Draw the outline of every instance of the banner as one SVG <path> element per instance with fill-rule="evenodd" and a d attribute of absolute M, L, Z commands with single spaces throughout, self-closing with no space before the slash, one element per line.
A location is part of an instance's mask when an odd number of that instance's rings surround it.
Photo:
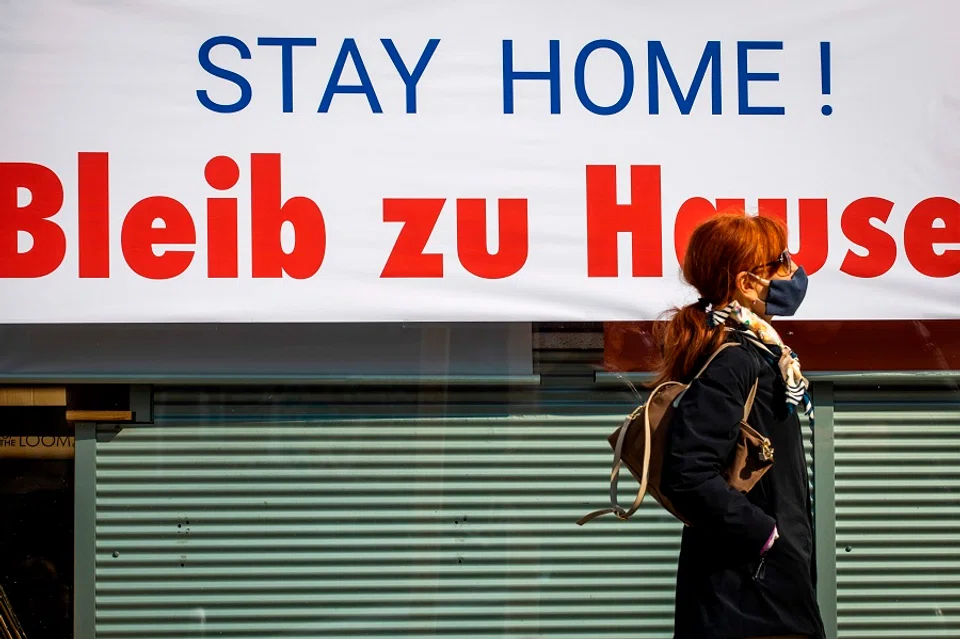
<path fill-rule="evenodd" d="M 800 319 L 893 319 L 960 318 L 960 49 L 956 35 L 960 6 L 955 0 L 769 2 L 467 1 L 152 1 L 103 3 L 35 0 L 0 7 L 0 323 L 143 322 L 300 322 L 646 320 L 697 295 L 679 280 L 679 259 L 696 222 L 730 207 L 787 221 L 792 252 L 812 277 Z"/>

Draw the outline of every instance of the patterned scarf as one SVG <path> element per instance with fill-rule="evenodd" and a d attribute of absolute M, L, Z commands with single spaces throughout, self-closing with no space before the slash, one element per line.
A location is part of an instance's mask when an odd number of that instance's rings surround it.
<path fill-rule="evenodd" d="M 787 346 L 774 328 L 764 319 L 735 301 L 720 309 L 707 308 L 708 324 L 712 327 L 723 325 L 729 321 L 749 341 L 760 348 L 770 362 L 777 364 L 786 388 L 786 402 L 792 407 L 802 406 L 805 415 L 809 418 L 812 430 L 814 422 L 814 413 L 809 391 L 809 383 L 802 373 L 799 360 L 794 352 Z"/>

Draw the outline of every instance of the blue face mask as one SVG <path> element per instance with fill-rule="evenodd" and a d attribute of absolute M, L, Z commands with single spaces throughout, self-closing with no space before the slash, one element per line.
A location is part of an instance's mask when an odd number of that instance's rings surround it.
<path fill-rule="evenodd" d="M 765 314 L 772 316 L 792 316 L 796 313 L 805 297 L 808 285 L 808 279 L 805 271 L 801 265 L 790 279 L 767 280 L 757 277 L 770 287 L 765 302 Z"/>

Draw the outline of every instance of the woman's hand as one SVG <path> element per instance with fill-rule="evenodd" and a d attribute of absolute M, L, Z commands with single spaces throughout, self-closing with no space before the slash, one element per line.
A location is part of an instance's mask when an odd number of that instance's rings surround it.
<path fill-rule="evenodd" d="M 766 554 L 773 546 L 775 542 L 779 539 L 779 535 L 777 526 L 775 525 L 773 530 L 770 535 L 766 543 L 763 547 L 761 551 L 762 556 Z"/>

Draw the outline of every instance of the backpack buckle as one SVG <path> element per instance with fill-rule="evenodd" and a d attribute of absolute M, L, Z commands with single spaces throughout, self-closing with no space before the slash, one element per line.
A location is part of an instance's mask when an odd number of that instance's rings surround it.
<path fill-rule="evenodd" d="M 764 439 L 761 444 L 761 448 L 759 452 L 759 458 L 761 462 L 772 462 L 774 458 L 774 449 L 769 439 Z"/>

